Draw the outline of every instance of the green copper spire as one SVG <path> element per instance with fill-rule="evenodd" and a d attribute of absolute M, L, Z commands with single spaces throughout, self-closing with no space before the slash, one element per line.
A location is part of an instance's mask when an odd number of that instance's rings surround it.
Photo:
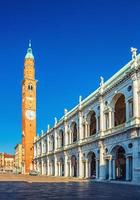
<path fill-rule="evenodd" d="M 29 46 L 27 50 L 26 57 L 25 55 L 25 59 L 28 59 L 29 58 L 34 60 L 34 57 L 32 51 L 31 44 L 31 40 L 29 40 Z"/>

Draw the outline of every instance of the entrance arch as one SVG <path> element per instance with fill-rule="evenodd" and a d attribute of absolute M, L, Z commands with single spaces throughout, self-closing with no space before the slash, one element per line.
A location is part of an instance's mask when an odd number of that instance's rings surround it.
<path fill-rule="evenodd" d="M 64 159 L 62 158 L 60 158 L 60 176 L 64 176 Z"/>
<path fill-rule="evenodd" d="M 96 156 L 94 152 L 89 152 L 88 155 L 89 171 L 89 177 L 96 178 Z"/>
<path fill-rule="evenodd" d="M 71 160 L 72 174 L 73 177 L 77 177 L 77 159 L 75 155 L 72 155 Z"/>
<path fill-rule="evenodd" d="M 113 169 L 115 173 L 115 177 L 113 177 L 117 180 L 126 180 L 126 157 L 125 153 L 126 154 L 125 150 L 122 146 L 118 145 L 119 146 L 114 147 L 112 154 L 113 152 L 113 157 L 115 160 L 115 164 L 114 169 Z"/>

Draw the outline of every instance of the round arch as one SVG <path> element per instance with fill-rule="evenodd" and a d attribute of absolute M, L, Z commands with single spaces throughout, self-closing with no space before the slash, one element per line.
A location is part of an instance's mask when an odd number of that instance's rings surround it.
<path fill-rule="evenodd" d="M 72 155 L 71 158 L 71 166 L 72 170 L 71 168 L 72 172 L 72 175 L 73 177 L 77 177 L 77 159 L 75 155 Z"/>
<path fill-rule="evenodd" d="M 77 126 L 76 122 L 72 122 L 71 126 L 72 136 L 72 142 L 76 142 L 78 138 L 77 134 L 78 130 L 77 132 Z"/>
<path fill-rule="evenodd" d="M 87 118 L 88 124 L 88 128 L 89 136 L 96 134 L 96 114 L 94 110 L 92 110 L 88 113 Z"/>
<path fill-rule="evenodd" d="M 126 119 L 126 110 L 125 95 L 123 93 L 119 93 L 117 94 L 113 97 L 112 101 L 111 105 L 112 103 L 112 107 L 114 110 L 114 126 L 117 126 L 122 124 L 125 123 Z"/>
<path fill-rule="evenodd" d="M 90 151 L 87 156 L 89 165 L 89 176 L 93 178 L 96 178 L 96 156 L 94 152 L 92 151 Z"/>

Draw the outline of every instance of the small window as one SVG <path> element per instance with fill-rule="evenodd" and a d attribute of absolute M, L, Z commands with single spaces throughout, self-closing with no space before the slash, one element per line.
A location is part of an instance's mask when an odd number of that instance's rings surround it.
<path fill-rule="evenodd" d="M 132 86 L 130 84 L 127 89 L 128 93 L 129 92 L 132 90 Z"/>
<path fill-rule="evenodd" d="M 28 86 L 28 90 L 31 91 L 33 90 L 33 88 L 32 84 L 29 84 Z"/>

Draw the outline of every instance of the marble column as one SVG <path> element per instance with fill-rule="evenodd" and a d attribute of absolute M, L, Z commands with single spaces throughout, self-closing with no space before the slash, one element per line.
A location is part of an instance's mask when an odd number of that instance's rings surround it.
<path fill-rule="evenodd" d="M 100 178 L 99 177 L 99 161 L 100 160 L 96 159 L 96 179 Z"/>
<path fill-rule="evenodd" d="M 112 111 L 110 107 L 109 112 L 109 129 L 113 128 L 112 127 Z"/>
<path fill-rule="evenodd" d="M 72 177 L 72 170 L 71 159 L 69 162 L 69 169 L 70 177 Z"/>
<path fill-rule="evenodd" d="M 41 163 L 41 167 L 42 167 L 41 171 L 42 173 L 40 174 L 44 175 L 44 162 L 42 158 Z"/>
<path fill-rule="evenodd" d="M 85 138 L 89 137 L 88 136 L 88 123 L 89 122 L 85 121 Z"/>
<path fill-rule="evenodd" d="M 89 178 L 89 174 L 88 165 L 88 159 L 86 159 L 86 178 Z"/>
<path fill-rule="evenodd" d="M 80 109 L 78 114 L 79 120 L 79 138 L 80 140 L 83 139 L 83 131 L 82 118 L 82 113 Z"/>
<path fill-rule="evenodd" d="M 130 121 L 129 120 L 129 102 L 127 98 L 125 104 L 126 102 L 126 122 Z"/>
<path fill-rule="evenodd" d="M 112 178 L 112 158 L 109 158 L 109 180 L 113 179 Z"/>
<path fill-rule="evenodd" d="M 106 168 L 104 156 L 104 149 L 103 142 L 101 141 L 99 142 L 100 154 L 100 180 L 104 180 L 105 178 L 105 168 Z"/>
<path fill-rule="evenodd" d="M 55 154 L 54 159 L 55 171 L 55 176 L 58 176 L 57 163 L 57 158 Z"/>
<path fill-rule="evenodd" d="M 64 176 L 67 177 L 68 177 L 68 158 L 67 153 L 64 153 Z"/>
<path fill-rule="evenodd" d="M 117 179 L 116 178 L 116 171 L 115 166 L 116 168 L 115 163 L 115 159 L 113 159 L 112 162 L 112 170 L 113 174 L 112 172 L 113 176 L 113 180 Z"/>
<path fill-rule="evenodd" d="M 48 158 L 47 163 L 47 174 L 49 177 L 50 173 L 50 162 Z"/>
<path fill-rule="evenodd" d="M 100 98 L 100 135 L 103 136 L 104 132 L 103 134 L 104 126 L 104 104 L 102 96 Z"/>
<path fill-rule="evenodd" d="M 139 110 L 138 95 L 138 80 L 136 72 L 135 75 L 134 73 L 132 77 L 133 85 L 133 107 L 134 117 L 137 118 L 139 117 Z"/>
<path fill-rule="evenodd" d="M 68 145 L 68 130 L 67 123 L 68 122 L 64 121 L 64 146 Z"/>
<path fill-rule="evenodd" d="M 80 147 L 79 152 L 79 166 L 78 164 L 79 168 L 79 178 L 82 178 L 83 176 L 83 168 L 82 163 L 83 165 L 82 160 L 82 152 Z"/>
<path fill-rule="evenodd" d="M 59 168 L 58 166 L 59 172 L 59 174 L 57 175 L 61 176 L 61 162 L 58 163 Z"/>
<path fill-rule="evenodd" d="M 129 181 L 130 179 L 130 174 L 129 176 L 130 171 L 129 166 L 129 157 L 127 155 L 126 160 L 126 181 Z"/>

